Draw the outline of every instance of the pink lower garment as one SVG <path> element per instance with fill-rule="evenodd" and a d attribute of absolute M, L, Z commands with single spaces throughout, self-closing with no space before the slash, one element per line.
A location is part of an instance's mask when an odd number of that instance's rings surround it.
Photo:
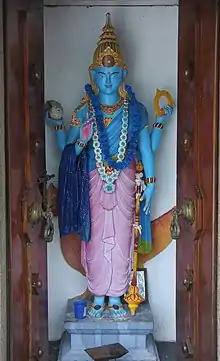
<path fill-rule="evenodd" d="M 88 283 L 88 287 L 92 294 L 96 296 L 104 296 L 104 295 L 116 297 L 122 296 L 127 290 L 129 276 L 131 269 L 131 264 L 133 249 L 133 236 L 132 227 L 134 220 L 135 198 L 135 166 L 133 164 L 120 173 L 119 177 L 115 183 L 116 187 L 115 192 L 111 194 L 105 193 L 103 189 L 103 182 L 100 177 L 97 169 L 90 172 L 90 198 L 91 220 L 91 238 L 88 243 L 82 242 L 82 264 L 86 271 Z"/>

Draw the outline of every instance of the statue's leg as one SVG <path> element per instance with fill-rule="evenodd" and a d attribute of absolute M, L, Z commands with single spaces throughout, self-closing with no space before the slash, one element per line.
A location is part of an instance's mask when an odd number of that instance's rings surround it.
<path fill-rule="evenodd" d="M 120 174 L 117 184 L 116 196 L 118 201 L 117 205 L 114 209 L 114 214 L 115 246 L 112 250 L 111 257 L 113 266 L 111 283 L 107 293 L 109 300 L 108 306 L 112 317 L 117 319 L 118 318 L 125 318 L 127 313 L 121 302 L 120 296 L 127 292 L 128 281 L 131 269 L 131 262 L 133 251 L 133 246 L 132 227 L 134 216 L 135 197 L 134 178 L 135 170 L 131 167 Z"/>
<path fill-rule="evenodd" d="M 121 318 L 125 317 L 127 313 L 122 304 L 121 301 L 120 297 L 109 297 L 109 302 L 108 306 L 112 317 L 115 318 Z"/>
<path fill-rule="evenodd" d="M 92 304 L 88 311 L 88 315 L 92 317 L 99 318 L 101 317 L 105 309 L 105 296 L 95 296 Z"/>

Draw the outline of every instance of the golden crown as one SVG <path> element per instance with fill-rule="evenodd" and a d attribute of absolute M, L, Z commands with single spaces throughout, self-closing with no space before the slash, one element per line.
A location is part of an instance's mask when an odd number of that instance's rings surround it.
<path fill-rule="evenodd" d="M 107 13 L 106 16 L 106 23 L 102 30 L 102 33 L 97 44 L 97 47 L 94 53 L 93 58 L 93 62 L 90 68 L 95 68 L 101 66 L 107 67 L 118 66 L 124 68 L 125 66 L 123 59 L 123 57 L 116 37 L 115 30 L 111 23 L 110 14 L 111 13 Z"/>

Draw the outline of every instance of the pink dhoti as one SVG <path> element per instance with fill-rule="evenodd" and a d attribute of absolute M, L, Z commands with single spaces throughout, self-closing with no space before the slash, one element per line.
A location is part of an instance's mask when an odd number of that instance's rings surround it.
<path fill-rule="evenodd" d="M 90 172 L 90 198 L 91 220 L 91 238 L 88 243 L 82 242 L 82 264 L 86 271 L 89 289 L 95 296 L 113 296 L 118 297 L 123 295 L 127 290 L 129 276 L 131 269 L 131 265 L 133 246 L 133 237 L 132 226 L 134 222 L 135 194 L 135 168 L 133 164 L 120 173 L 119 177 L 115 183 L 116 187 L 115 192 L 111 194 L 105 193 L 103 189 L 103 182 L 100 177 L 97 169 Z"/>

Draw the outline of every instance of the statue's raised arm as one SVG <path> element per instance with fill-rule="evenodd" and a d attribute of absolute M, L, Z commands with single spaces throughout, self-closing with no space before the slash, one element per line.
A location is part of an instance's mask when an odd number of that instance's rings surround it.
<path fill-rule="evenodd" d="M 70 124 L 68 133 L 64 124 L 63 114 L 63 110 L 62 106 L 59 102 L 53 101 L 47 101 L 45 109 L 45 121 L 48 125 L 53 127 L 56 132 L 56 140 L 58 148 L 62 153 L 67 144 L 75 144 L 75 150 L 78 157 L 82 150 L 87 144 L 91 138 L 93 133 L 93 118 L 88 119 L 88 104 L 82 100 L 80 105 L 74 110 Z"/>

